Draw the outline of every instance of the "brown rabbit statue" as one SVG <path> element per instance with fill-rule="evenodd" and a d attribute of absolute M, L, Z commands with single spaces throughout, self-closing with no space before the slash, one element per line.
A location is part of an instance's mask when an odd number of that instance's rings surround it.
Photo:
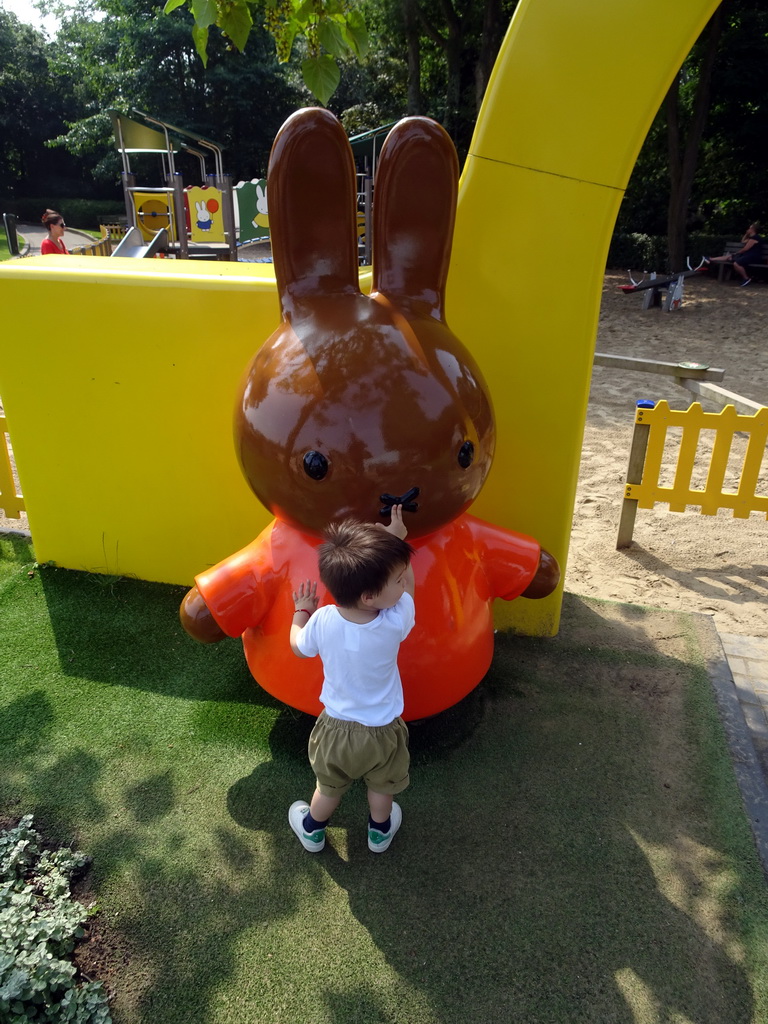
<path fill-rule="evenodd" d="M 250 545 L 198 575 L 180 610 L 184 628 L 204 643 L 241 635 L 251 673 L 266 691 L 303 711 L 319 715 L 322 668 L 319 659 L 297 660 L 288 646 L 294 591 L 303 580 L 317 578 L 317 549 L 327 524 L 351 516 L 370 522 L 387 521 L 393 504 L 403 504 L 416 581 L 416 626 L 400 649 L 406 720 L 427 717 L 455 704 L 478 684 L 490 665 L 493 649 L 492 600 L 543 597 L 555 590 L 560 576 L 557 561 L 532 538 L 484 522 L 467 512 L 490 471 L 496 436 L 489 392 L 475 361 L 444 321 L 444 297 L 457 200 L 458 164 L 452 141 L 438 124 L 424 117 L 405 118 L 393 128 L 381 152 L 375 184 L 372 294 L 361 293 L 358 278 L 355 169 L 350 145 L 338 120 L 326 109 L 300 109 L 285 122 L 273 144 L 268 177 L 273 252 L 282 323 L 256 353 L 244 376 L 236 406 L 234 430 L 239 461 L 252 490 L 276 518 Z M 331 599 L 318 585 L 321 604 Z"/>

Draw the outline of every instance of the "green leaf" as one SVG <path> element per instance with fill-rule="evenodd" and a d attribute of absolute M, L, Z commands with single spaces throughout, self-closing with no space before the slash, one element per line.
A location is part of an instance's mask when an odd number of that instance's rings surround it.
<path fill-rule="evenodd" d="M 200 28 L 196 23 L 192 28 L 192 36 L 196 50 L 202 61 L 204 67 L 207 67 L 207 45 L 209 32 L 208 28 Z"/>
<path fill-rule="evenodd" d="M 196 26 L 200 29 L 207 29 L 210 25 L 215 24 L 218 14 L 216 3 L 212 0 L 191 0 L 191 7 L 195 20 Z"/>
<path fill-rule="evenodd" d="M 226 36 L 232 41 L 239 51 L 243 51 L 253 25 L 253 21 L 248 7 L 243 4 L 235 4 L 222 19 L 219 26 Z"/>
<path fill-rule="evenodd" d="M 163 14 L 168 14 L 177 8 L 185 4 L 187 0 L 167 0 L 163 10 Z"/>
<path fill-rule="evenodd" d="M 274 36 L 276 47 L 277 58 L 279 63 L 286 63 L 290 58 L 294 40 L 299 28 L 295 20 L 291 19 L 274 32 Z"/>
<path fill-rule="evenodd" d="M 343 33 L 350 48 L 357 58 L 361 59 L 365 57 L 369 48 L 369 39 L 367 30 L 363 16 L 359 11 L 353 9 L 348 15 L 345 22 Z"/>
<path fill-rule="evenodd" d="M 318 25 L 318 39 L 322 47 L 332 55 L 338 57 L 343 57 L 348 53 L 349 47 L 342 35 L 342 30 L 340 25 L 334 21 L 325 19 Z"/>
<path fill-rule="evenodd" d="M 325 106 L 338 86 L 340 79 L 340 71 L 334 58 L 328 54 L 323 54 L 318 57 L 308 58 L 302 62 L 302 74 L 304 82 L 313 95 Z"/>
<path fill-rule="evenodd" d="M 305 0 L 298 8 L 293 16 L 301 25 L 305 25 L 309 19 L 315 12 L 315 4 L 314 0 Z"/>

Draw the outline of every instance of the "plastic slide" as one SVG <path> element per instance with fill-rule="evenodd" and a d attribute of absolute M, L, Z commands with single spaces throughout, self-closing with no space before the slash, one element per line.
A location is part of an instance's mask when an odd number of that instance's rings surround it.
<path fill-rule="evenodd" d="M 148 243 L 144 240 L 140 230 L 136 227 L 131 227 L 111 255 L 115 257 L 142 258 L 152 257 L 159 252 L 167 249 L 169 242 L 168 232 L 166 228 L 159 229 Z"/>

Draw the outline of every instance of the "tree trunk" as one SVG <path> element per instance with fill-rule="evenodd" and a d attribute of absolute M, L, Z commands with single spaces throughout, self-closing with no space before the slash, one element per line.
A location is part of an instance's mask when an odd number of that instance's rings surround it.
<path fill-rule="evenodd" d="M 419 114 L 423 111 L 420 81 L 420 34 L 416 0 L 403 0 L 403 13 L 407 52 L 408 81 L 407 86 L 407 111 L 408 115 Z"/>
<path fill-rule="evenodd" d="M 667 225 L 669 268 L 672 272 L 685 269 L 686 232 L 688 205 L 698 161 L 699 150 L 710 103 L 711 76 L 724 23 L 722 5 L 715 12 L 708 25 L 706 42 L 699 69 L 699 75 L 688 127 L 684 142 L 681 128 L 679 87 L 680 75 L 676 75 L 664 101 L 666 110 L 670 185 Z"/>
<path fill-rule="evenodd" d="M 501 0 L 486 0 L 484 9 L 482 33 L 479 54 L 475 69 L 475 100 L 478 113 L 490 76 L 503 39 L 507 23 L 503 13 Z"/>
<path fill-rule="evenodd" d="M 418 2 L 414 2 L 414 8 L 418 15 L 421 26 L 425 34 L 435 42 L 443 51 L 446 57 L 447 77 L 445 108 L 442 120 L 446 131 L 455 139 L 455 132 L 457 128 L 461 94 L 461 62 L 463 46 L 463 36 L 461 20 L 450 0 L 440 0 L 448 31 L 444 36 L 428 18 Z"/>

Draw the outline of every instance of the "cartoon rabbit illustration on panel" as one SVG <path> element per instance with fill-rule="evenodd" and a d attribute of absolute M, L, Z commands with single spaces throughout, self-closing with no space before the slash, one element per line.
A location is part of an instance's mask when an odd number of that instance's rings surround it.
<path fill-rule="evenodd" d="M 199 201 L 195 203 L 196 209 L 196 224 L 198 228 L 203 231 L 211 231 L 212 221 L 211 214 L 205 201 Z"/>
<path fill-rule="evenodd" d="M 254 227 L 260 227 L 264 228 L 269 227 L 269 213 L 267 191 L 267 183 L 263 178 L 255 183 L 257 213 L 252 222 Z"/>
<path fill-rule="evenodd" d="M 457 199 L 458 161 L 452 142 L 440 125 L 424 117 L 405 118 L 391 131 L 380 156 L 375 189 L 373 290 L 370 297 L 360 292 L 357 263 L 355 170 L 351 149 L 340 123 L 327 110 L 308 108 L 291 115 L 275 138 L 269 169 L 270 218 L 282 323 L 255 355 L 244 377 L 235 413 L 235 439 L 243 474 L 275 520 L 247 547 L 200 574 L 181 606 L 182 624 L 192 636 L 204 643 L 241 635 L 250 671 L 264 689 L 296 708 L 319 715 L 322 669 L 319 659 L 296 660 L 288 646 L 294 592 L 305 579 L 317 579 L 317 548 L 327 524 L 351 516 L 370 522 L 388 522 L 392 504 L 403 504 L 416 581 L 416 626 L 401 647 L 400 668 L 404 689 L 406 721 L 430 716 L 455 704 L 481 682 L 493 654 L 492 600 L 547 597 L 559 583 L 558 562 L 533 539 L 490 524 L 466 513 L 488 476 L 496 433 L 489 393 L 476 362 L 444 321 L 444 297 Z M 331 599 L 318 585 L 321 605 Z"/>

